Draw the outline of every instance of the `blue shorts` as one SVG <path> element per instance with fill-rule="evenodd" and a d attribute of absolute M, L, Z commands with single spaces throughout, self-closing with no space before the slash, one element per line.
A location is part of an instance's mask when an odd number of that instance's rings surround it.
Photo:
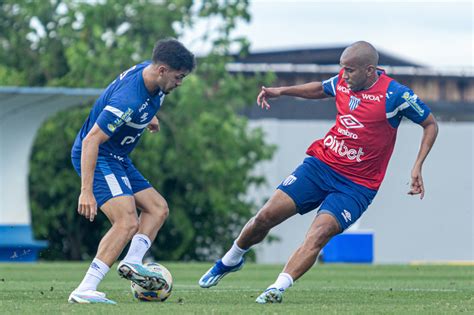
<path fill-rule="evenodd" d="M 347 178 L 337 173 L 326 164 L 314 157 L 309 157 L 304 160 L 302 164 L 277 187 L 290 196 L 296 204 L 298 213 L 303 214 L 315 209 L 320 206 L 318 213 L 328 213 L 335 217 L 339 223 L 342 231 L 346 229 L 360 218 L 362 214 L 368 207 L 378 191 L 376 191 L 355 183 Z"/>
<path fill-rule="evenodd" d="M 112 198 L 119 196 L 129 195 L 132 196 L 136 193 L 147 188 L 152 187 L 150 184 L 134 166 L 129 158 L 123 158 L 121 161 L 113 157 L 107 157 L 99 155 L 94 173 L 93 192 L 99 207 Z M 81 163 L 80 158 L 72 157 L 72 163 L 77 173 L 81 176 Z"/>

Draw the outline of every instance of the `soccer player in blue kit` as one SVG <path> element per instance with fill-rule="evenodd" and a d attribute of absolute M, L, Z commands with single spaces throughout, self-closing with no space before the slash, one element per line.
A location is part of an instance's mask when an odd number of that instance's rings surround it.
<path fill-rule="evenodd" d="M 121 74 L 105 89 L 92 108 L 90 114 L 76 138 L 71 152 L 73 165 L 81 178 L 81 191 L 78 203 L 78 213 L 92 222 L 96 215 L 98 206 L 111 222 L 112 226 L 99 243 L 98 250 L 82 282 L 70 295 L 68 301 L 72 303 L 97 303 L 116 304 L 96 288 L 131 239 L 132 240 L 127 254 L 119 264 L 117 270 L 120 276 L 130 280 L 147 289 L 158 289 L 167 284 L 162 275 L 148 270 L 142 264 L 143 257 L 149 248 L 167 217 L 169 212 L 166 200 L 159 194 L 134 166 L 128 155 L 134 149 L 140 137 L 147 129 L 151 132 L 159 131 L 159 122 L 155 115 L 160 108 L 166 95 L 181 85 L 183 80 L 195 67 L 195 56 L 179 42 L 173 39 L 166 39 L 157 42 L 153 50 L 152 60 L 135 65 Z M 140 216 L 137 215 L 137 208 L 141 210 Z"/>

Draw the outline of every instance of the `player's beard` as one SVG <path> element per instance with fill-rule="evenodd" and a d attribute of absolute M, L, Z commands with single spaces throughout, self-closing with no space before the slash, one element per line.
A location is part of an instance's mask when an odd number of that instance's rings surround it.
<path fill-rule="evenodd" d="M 357 92 L 363 89 L 363 87 L 358 86 L 360 87 L 355 86 L 352 84 L 347 83 L 349 89 L 354 92 Z"/>
<path fill-rule="evenodd" d="M 164 94 L 167 95 L 177 87 L 177 86 L 173 87 L 168 89 L 169 90 L 164 91 Z"/>

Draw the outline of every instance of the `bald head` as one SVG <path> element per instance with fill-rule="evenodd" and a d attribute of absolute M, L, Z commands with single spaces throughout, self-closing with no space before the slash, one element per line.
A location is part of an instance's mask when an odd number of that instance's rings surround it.
<path fill-rule="evenodd" d="M 351 90 L 356 91 L 369 88 L 377 81 L 378 77 L 377 68 L 379 56 L 375 48 L 370 43 L 363 41 L 358 41 L 346 48 L 341 55 L 340 62 L 343 72 L 342 78 L 343 78 Z"/>
<path fill-rule="evenodd" d="M 343 52 L 341 56 L 341 63 L 344 59 L 345 63 L 349 62 L 355 65 L 364 67 L 369 65 L 377 67 L 379 57 L 378 53 L 374 47 L 370 43 L 363 41 L 358 41 L 347 47 Z"/>

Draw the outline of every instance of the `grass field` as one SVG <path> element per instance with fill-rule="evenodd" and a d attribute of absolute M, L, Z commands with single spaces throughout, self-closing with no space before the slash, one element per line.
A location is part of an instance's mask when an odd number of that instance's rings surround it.
<path fill-rule="evenodd" d="M 202 273 L 209 268 L 209 264 L 195 263 L 164 263 L 174 276 L 174 290 L 170 298 L 163 303 L 137 302 L 131 295 L 129 283 L 125 280 L 119 278 L 113 268 L 102 283 L 99 289 L 107 293 L 108 297 L 118 302 L 118 305 L 72 305 L 67 303 L 67 298 L 70 292 L 81 280 L 88 264 L 80 263 L 0 264 L 0 314 L 173 314 L 320 314 L 343 313 L 366 314 L 370 313 L 387 314 L 444 314 L 459 313 L 474 314 L 474 266 L 413 266 L 365 265 L 317 265 L 284 294 L 283 304 L 274 305 L 259 305 L 254 302 L 256 297 L 268 284 L 272 283 L 282 266 L 247 264 L 242 271 L 229 275 L 216 287 L 209 289 L 200 289 L 196 283 Z"/>

